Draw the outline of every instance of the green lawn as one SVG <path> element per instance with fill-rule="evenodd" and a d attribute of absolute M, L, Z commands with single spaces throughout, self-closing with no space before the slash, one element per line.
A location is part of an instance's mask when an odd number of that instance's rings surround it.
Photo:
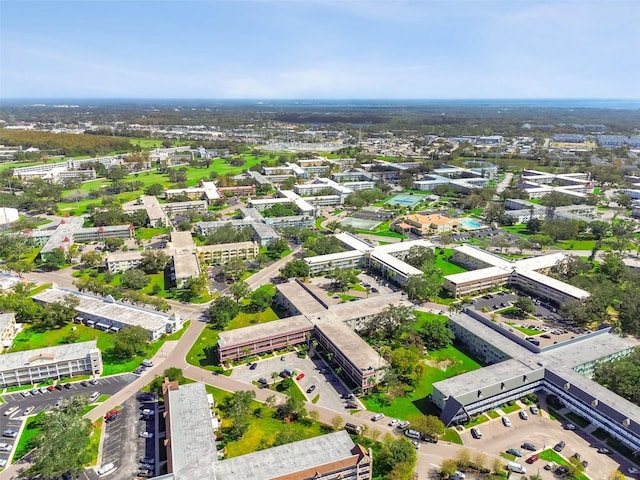
<path fill-rule="evenodd" d="M 391 417 L 403 419 L 415 414 L 435 414 L 435 408 L 426 397 L 433 392 L 432 384 L 482 367 L 479 364 L 452 345 L 442 350 L 430 352 L 426 359 L 426 365 L 420 382 L 413 391 L 409 392 L 406 397 L 398 398 L 389 403 L 383 392 L 374 394 L 364 398 L 363 402 L 368 410 L 379 412 Z"/>
<path fill-rule="evenodd" d="M 20 458 L 26 454 L 30 451 L 28 444 L 41 430 L 39 419 L 35 416 L 33 417 L 28 417 L 26 424 L 18 441 L 14 455 L 14 460 Z"/>
<path fill-rule="evenodd" d="M 462 445 L 463 443 L 460 436 L 456 430 L 451 428 L 447 428 L 444 435 L 440 438 L 443 441 L 447 441 L 456 444 Z"/>
<path fill-rule="evenodd" d="M 465 272 L 468 271 L 465 269 L 447 260 L 451 256 L 436 255 L 436 259 L 435 266 L 442 271 L 443 276 Z"/>
<path fill-rule="evenodd" d="M 146 228 L 142 227 L 135 230 L 135 237 L 139 239 L 146 240 L 150 240 L 155 237 L 165 234 L 169 234 L 168 228 Z"/>
<path fill-rule="evenodd" d="M 571 250 L 584 250 L 589 251 L 593 249 L 596 243 L 596 240 L 568 240 L 561 242 L 559 242 L 554 246 L 560 249 Z"/>
<path fill-rule="evenodd" d="M 217 344 L 219 331 L 214 329 L 208 324 L 187 354 L 186 359 L 189 364 L 204 368 L 211 370 L 215 367 L 213 352 L 213 347 Z"/>
<path fill-rule="evenodd" d="M 166 337 L 148 345 L 145 355 L 135 357 L 129 361 L 123 363 L 110 358 L 108 351 L 113 345 L 113 334 L 105 332 L 79 324 L 68 324 L 64 327 L 43 332 L 36 332 L 27 326 L 16 338 L 10 351 L 13 352 L 29 350 L 64 344 L 67 337 L 72 334 L 77 335 L 73 343 L 96 340 L 98 348 L 102 351 L 103 359 L 103 376 L 129 372 L 136 368 L 143 359 L 155 355 L 166 339 Z"/>
<path fill-rule="evenodd" d="M 487 412 L 486 412 L 488 416 L 492 419 L 496 419 L 500 416 L 496 411 L 492 410 Z"/>
<path fill-rule="evenodd" d="M 545 332 L 542 330 L 526 328 L 516 325 L 514 322 L 505 322 L 509 325 L 526 335 L 531 336 L 540 334 Z"/>
<path fill-rule="evenodd" d="M 277 320 L 279 318 L 272 308 L 268 307 L 265 311 L 256 313 L 246 313 L 242 312 L 235 317 L 229 324 L 226 330 L 230 330 L 272 321 Z"/>
<path fill-rule="evenodd" d="M 299 387 L 297 383 L 293 378 L 290 383 L 291 387 L 287 390 L 282 389 L 286 385 L 282 383 L 282 380 L 274 384 L 269 384 L 269 389 L 275 391 L 285 394 L 305 402 L 307 401 L 307 399 L 302 392 Z"/>
<path fill-rule="evenodd" d="M 103 425 L 103 420 L 99 418 L 93 425 L 93 429 L 89 439 L 88 451 L 89 453 L 89 459 L 86 464 L 86 466 L 92 466 L 98 464 L 98 459 L 99 449 Z"/>
<path fill-rule="evenodd" d="M 552 449 L 548 449 L 539 453 L 539 458 L 548 462 L 554 462 L 559 465 L 571 466 L 570 462 L 563 457 Z M 574 478 L 577 480 L 589 480 L 589 477 L 582 473 L 577 473 L 573 476 L 567 478 Z"/>
<path fill-rule="evenodd" d="M 503 407 L 501 407 L 501 410 L 507 414 L 510 413 L 520 410 L 522 408 L 516 403 L 513 404 L 515 405 L 507 405 Z"/>
<path fill-rule="evenodd" d="M 479 425 L 486 422 L 487 421 L 489 421 L 489 417 L 483 414 L 481 414 L 475 418 L 471 421 L 465 424 L 464 425 L 465 428 L 471 428 Z"/>
<path fill-rule="evenodd" d="M 500 227 L 500 229 L 513 234 L 518 235 L 525 237 L 527 237 L 530 235 L 527 231 L 527 227 L 526 224 L 517 224 L 519 225 L 508 226 L 504 226 Z"/>

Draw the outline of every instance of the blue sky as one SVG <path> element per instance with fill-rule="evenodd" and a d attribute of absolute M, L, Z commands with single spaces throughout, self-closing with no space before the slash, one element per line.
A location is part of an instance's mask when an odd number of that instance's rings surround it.
<path fill-rule="evenodd" d="M 60 1 L 0 0 L 0 97 L 42 98 L 382 98 L 387 99 L 518 98 L 640 98 L 640 0 L 565 1 L 485 0 L 343 0 L 334 2 L 319 0 L 222 0 Z"/>

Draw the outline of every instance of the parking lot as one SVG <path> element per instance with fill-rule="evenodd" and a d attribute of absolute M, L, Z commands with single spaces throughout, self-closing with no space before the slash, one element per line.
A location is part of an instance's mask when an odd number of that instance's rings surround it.
<path fill-rule="evenodd" d="M 50 391 L 46 389 L 34 395 L 25 390 L 23 395 L 20 391 L 3 395 L 4 403 L 0 404 L 0 431 L 12 430 L 18 434 L 15 438 L 3 437 L 1 442 L 11 444 L 11 450 L 0 453 L 0 459 L 8 460 L 19 438 L 23 424 L 27 416 L 33 416 L 44 410 L 50 410 L 63 401 L 71 398 L 76 395 L 83 394 L 90 395 L 96 391 L 101 395 L 113 395 L 137 378 L 134 374 L 128 374 L 114 376 L 97 379 L 95 385 L 82 386 L 80 382 L 69 383 L 70 387 L 60 390 L 54 389 Z M 10 415 L 4 415 L 8 411 L 12 411 Z"/>
<path fill-rule="evenodd" d="M 157 459 L 157 414 L 158 403 L 147 400 L 146 394 L 140 392 L 138 396 L 134 396 L 124 402 L 116 419 L 105 424 L 102 454 L 100 466 L 113 463 L 117 469 L 106 476 L 110 480 L 129 480 L 139 474 L 140 460 L 146 457 L 154 460 L 154 470 L 148 473 L 155 476 L 157 468 L 161 468 Z M 154 415 L 143 416 L 141 411 L 146 408 L 154 410 Z M 153 432 L 153 438 L 140 438 L 140 432 Z M 86 473 L 93 480 L 99 479 L 98 475 L 92 469 Z"/>
<path fill-rule="evenodd" d="M 340 411 L 345 408 L 345 400 L 340 397 L 349 393 L 348 389 L 321 359 L 299 358 L 296 353 L 288 353 L 288 354 L 258 361 L 255 369 L 251 370 L 249 366 L 245 365 L 234 368 L 231 377 L 247 383 L 255 382 L 261 378 L 267 379 L 269 385 L 273 384 L 272 372 L 278 373 L 287 367 L 295 372 L 294 381 L 310 402 L 315 396 L 319 394 L 318 405 Z M 316 388 L 308 395 L 306 391 L 313 384 Z M 305 376 L 299 380 L 295 380 L 295 377 L 301 373 Z M 279 376 L 276 381 L 282 380 Z"/>
<path fill-rule="evenodd" d="M 472 437 L 469 430 L 465 430 L 461 435 L 464 445 L 497 455 L 511 448 L 520 450 L 523 456 L 514 461 L 526 466 L 528 474 L 539 473 L 543 479 L 548 480 L 559 478 L 543 468 L 549 462 L 540 459 L 531 464 L 526 463 L 526 459 L 535 453 L 552 448 L 561 440 L 567 444 L 560 454 L 567 459 L 575 453 L 579 453 L 582 459 L 589 463 L 584 473 L 591 479 L 603 479 L 608 478 L 612 471 L 630 464 L 622 458 L 598 453 L 597 448 L 607 446 L 579 429 L 575 431 L 565 430 L 560 422 L 541 416 L 529 415 L 528 420 L 524 420 L 519 417 L 517 412 L 507 414 L 512 423 L 512 427 L 505 427 L 500 418 L 491 420 L 478 426 L 482 433 L 482 439 L 476 439 Z M 530 442 L 538 449 L 534 452 L 525 450 L 521 447 L 524 442 Z"/>

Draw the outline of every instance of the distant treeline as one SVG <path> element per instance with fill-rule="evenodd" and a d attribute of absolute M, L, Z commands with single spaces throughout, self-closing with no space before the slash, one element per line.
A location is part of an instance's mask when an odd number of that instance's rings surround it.
<path fill-rule="evenodd" d="M 82 134 L 54 133 L 42 131 L 12 130 L 0 129 L 0 144 L 17 146 L 19 145 L 25 148 L 36 147 L 51 154 L 70 156 L 79 156 L 86 155 L 95 156 L 104 155 L 114 152 L 132 151 L 133 147 L 127 139 L 123 138 Z"/>

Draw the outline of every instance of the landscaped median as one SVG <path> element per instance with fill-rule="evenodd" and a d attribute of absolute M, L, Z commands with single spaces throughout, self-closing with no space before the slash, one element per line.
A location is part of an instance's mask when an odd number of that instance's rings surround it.
<path fill-rule="evenodd" d="M 588 476 L 581 472 L 579 468 L 578 468 L 562 456 L 556 452 L 552 449 L 548 449 L 543 451 L 538 454 L 539 458 L 548 462 L 554 462 L 558 465 L 568 467 L 570 470 L 571 476 L 577 480 L 590 480 Z"/>

